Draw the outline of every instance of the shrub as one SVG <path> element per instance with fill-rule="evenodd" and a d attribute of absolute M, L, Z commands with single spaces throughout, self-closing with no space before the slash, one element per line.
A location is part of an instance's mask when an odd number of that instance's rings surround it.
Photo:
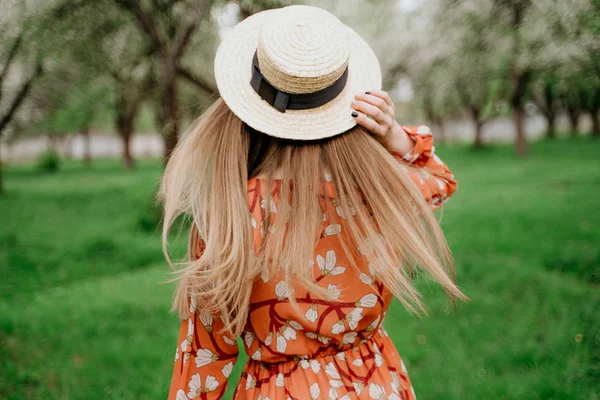
<path fill-rule="evenodd" d="M 47 172 L 56 172 L 60 165 L 60 156 L 56 151 L 52 150 L 48 150 L 39 156 L 37 164 L 39 170 Z"/>

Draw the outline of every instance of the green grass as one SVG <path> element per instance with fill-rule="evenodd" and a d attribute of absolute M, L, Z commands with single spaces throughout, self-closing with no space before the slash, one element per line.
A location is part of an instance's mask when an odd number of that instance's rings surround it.
<path fill-rule="evenodd" d="M 446 312 L 447 303 L 434 287 L 423 286 L 432 315 L 422 319 L 411 317 L 395 302 L 385 324 L 406 363 L 419 399 L 599 399 L 600 377 L 600 199 L 600 143 L 582 139 L 535 143 L 530 157 L 516 160 L 510 147 L 495 147 L 479 152 L 460 146 L 437 149 L 460 181 L 459 190 L 443 210 L 442 223 L 455 257 L 458 280 L 472 302 L 459 304 L 456 311 Z M 99 160 L 88 171 L 75 162 L 67 162 L 57 174 L 43 174 L 30 165 L 9 167 L 5 173 L 6 196 L 0 198 L 0 399 L 166 399 L 179 325 L 177 317 L 168 312 L 173 285 L 160 283 L 169 279 L 168 268 L 162 258 L 152 199 L 162 169 L 157 161 L 141 162 L 134 172 L 125 172 L 117 161 Z M 231 395 L 246 356 L 239 360 L 229 385 Z M 175 252 L 184 251 L 184 239 L 179 239 Z"/>

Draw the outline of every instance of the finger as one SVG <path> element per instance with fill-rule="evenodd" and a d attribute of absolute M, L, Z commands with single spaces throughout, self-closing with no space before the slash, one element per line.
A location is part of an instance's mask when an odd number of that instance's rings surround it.
<path fill-rule="evenodd" d="M 384 137 L 385 133 L 380 124 L 378 124 L 375 120 L 371 119 L 366 115 L 362 113 L 358 112 L 353 112 L 353 116 L 357 123 L 365 128 L 374 135 L 378 137 Z M 354 116 L 354 114 L 355 113 L 358 115 Z"/>
<path fill-rule="evenodd" d="M 352 102 L 352 106 L 355 110 L 360 111 L 374 118 L 378 123 L 388 125 L 390 124 L 390 119 L 391 117 L 379 108 L 364 101 L 354 100 Z"/>
<path fill-rule="evenodd" d="M 359 94 L 355 96 L 355 100 L 357 100 L 364 101 L 377 107 L 381 109 L 383 110 L 381 111 L 387 112 L 391 111 L 391 107 L 381 98 L 373 95 L 372 94 L 368 94 L 364 93 L 366 94 Z"/>
<path fill-rule="evenodd" d="M 368 93 L 367 93 L 382 99 L 386 102 L 386 104 L 394 108 L 394 104 L 388 92 L 381 90 L 372 90 Z"/>

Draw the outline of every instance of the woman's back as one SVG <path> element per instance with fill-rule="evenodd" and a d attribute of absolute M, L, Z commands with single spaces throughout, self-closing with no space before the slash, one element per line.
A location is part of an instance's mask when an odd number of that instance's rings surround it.
<path fill-rule="evenodd" d="M 320 234 L 315 247 L 312 269 L 312 275 L 316 283 L 331 294 L 331 300 L 314 298 L 302 285 L 286 285 L 284 271 L 274 269 L 266 270 L 253 281 L 246 326 L 241 336 L 249 358 L 236 389 L 236 399 L 348 399 L 363 398 L 414 399 L 414 393 L 404 364 L 382 324 L 393 296 L 377 278 L 375 269 L 363 255 L 370 250 L 370 242 L 356 243 L 347 232 L 347 216 L 343 214 L 333 182 L 327 179 L 321 181 L 323 189 L 319 198 L 323 212 Z M 219 320 L 191 305 L 190 318 L 182 323 L 170 399 L 202 393 L 205 399 L 219 399 L 223 395 L 228 378 L 238 354 L 235 338 L 219 335 L 218 330 L 223 327 Z M 456 183 L 447 167 L 434 155 L 430 133 L 417 135 L 418 127 L 403 127 L 414 137 L 417 156 L 404 157 L 396 156 L 398 162 L 418 167 L 406 170 L 433 209 L 455 191 Z M 267 197 L 267 180 L 255 177 L 248 181 L 248 209 L 251 215 L 252 235 L 255 252 L 259 251 L 265 237 L 266 218 L 277 219 L 283 180 L 274 179 Z M 198 239 L 194 257 L 200 257 L 203 243 Z M 299 313 L 289 304 L 292 296 L 298 305 Z"/>
<path fill-rule="evenodd" d="M 403 127 L 396 121 L 393 100 L 381 89 L 381 70 L 375 53 L 359 35 L 327 11 L 312 6 L 292 6 L 256 13 L 238 24 L 217 49 L 214 71 L 220 97 L 179 142 L 168 161 L 159 194 L 164 203 L 163 248 L 168 260 L 167 243 L 169 229 L 181 214 L 192 217 L 188 258 L 179 264 L 174 306 L 183 318 L 169 400 L 222 399 L 238 353 L 237 338 L 241 338 L 249 358 L 233 397 L 238 400 L 373 399 L 413 400 L 415 396 L 402 360 L 381 324 L 394 296 L 410 311 L 425 310 L 412 277 L 422 271 L 444 288 L 450 299 L 465 298 L 453 280 L 453 263 L 444 235 L 433 212 L 457 187 L 453 176 L 433 151 L 431 131 L 425 127 Z"/>

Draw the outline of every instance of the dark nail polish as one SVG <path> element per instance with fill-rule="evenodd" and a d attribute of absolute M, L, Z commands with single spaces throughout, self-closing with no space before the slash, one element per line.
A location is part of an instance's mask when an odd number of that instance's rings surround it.
<path fill-rule="evenodd" d="M 368 94 L 372 93 L 369 91 L 364 92 L 367 94 Z"/>
<path fill-rule="evenodd" d="M 354 111 L 351 113 L 352 117 L 357 117 L 358 115 L 358 113 Z"/>

